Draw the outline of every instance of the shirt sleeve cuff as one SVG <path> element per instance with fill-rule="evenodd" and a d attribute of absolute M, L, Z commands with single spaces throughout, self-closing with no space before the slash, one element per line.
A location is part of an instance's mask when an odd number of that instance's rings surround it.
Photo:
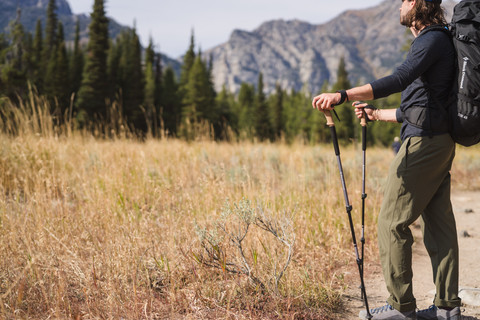
<path fill-rule="evenodd" d="M 404 119 L 404 115 L 403 111 L 399 108 L 397 108 L 396 111 L 396 118 L 398 123 L 403 123 Z"/>

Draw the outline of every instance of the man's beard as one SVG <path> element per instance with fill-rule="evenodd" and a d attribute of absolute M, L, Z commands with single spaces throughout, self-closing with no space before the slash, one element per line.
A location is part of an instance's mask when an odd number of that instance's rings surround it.
<path fill-rule="evenodd" d="M 413 9 L 403 16 L 400 17 L 400 24 L 409 28 L 413 25 L 414 17 Z"/>

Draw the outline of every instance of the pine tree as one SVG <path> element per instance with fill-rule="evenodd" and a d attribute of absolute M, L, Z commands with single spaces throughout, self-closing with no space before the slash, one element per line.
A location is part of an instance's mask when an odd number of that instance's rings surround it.
<path fill-rule="evenodd" d="M 218 105 L 216 103 L 216 92 L 214 87 L 213 74 L 213 58 L 211 55 L 208 62 L 208 65 L 205 65 L 205 84 L 204 93 L 206 97 L 207 103 L 206 108 L 204 112 L 204 117 L 213 125 L 215 137 L 217 139 L 224 135 L 225 123 L 226 119 L 229 117 L 228 113 L 230 112 L 223 113 L 224 110 L 219 109 Z"/>
<path fill-rule="evenodd" d="M 241 138 L 245 138 L 252 139 L 254 135 L 254 115 L 255 89 L 253 85 L 245 83 L 242 83 L 239 90 L 238 97 L 238 106 L 234 112 L 234 113 L 238 119 L 238 130 L 240 134 Z"/>
<path fill-rule="evenodd" d="M 55 50 L 55 47 L 58 42 L 56 38 L 57 34 L 58 19 L 56 11 L 57 9 L 56 4 L 56 0 L 49 0 L 47 8 L 47 13 L 45 33 L 44 56 L 44 63 L 49 61 L 52 54 Z"/>
<path fill-rule="evenodd" d="M 107 73 L 108 83 L 107 96 L 112 101 L 118 100 L 119 102 L 121 98 L 119 95 L 121 91 L 122 81 L 121 76 L 123 72 L 120 68 L 120 61 L 122 56 L 121 39 L 121 34 L 115 42 L 110 41 L 110 43 L 107 58 Z"/>
<path fill-rule="evenodd" d="M 177 136 L 177 127 L 180 122 L 181 112 L 181 107 L 179 95 L 178 90 L 178 84 L 176 83 L 174 70 L 169 66 L 165 71 L 163 83 L 163 90 L 161 99 L 162 117 L 165 132 L 170 136 Z"/>
<path fill-rule="evenodd" d="M 54 97 L 57 99 L 61 114 L 63 117 L 65 110 L 68 110 L 70 99 L 71 89 L 68 69 L 69 71 L 67 52 L 65 44 L 64 37 L 63 24 L 59 21 L 58 29 L 58 33 L 56 38 L 58 42 L 56 46 L 57 50 L 55 57 L 56 58 L 55 62 L 53 80 L 54 87 L 53 92 Z"/>
<path fill-rule="evenodd" d="M 108 20 L 105 13 L 103 0 L 95 0 L 93 7 L 93 11 L 91 15 L 91 23 L 89 27 L 89 41 L 87 50 L 88 52 L 87 58 L 83 73 L 82 83 L 79 91 L 77 104 L 80 110 L 84 112 L 84 116 L 81 115 L 79 120 L 82 121 L 85 116 L 91 118 L 96 114 L 105 119 L 107 114 L 105 100 L 107 97 L 107 90 L 108 86 L 106 65 L 108 48 L 109 44 L 108 39 Z"/>
<path fill-rule="evenodd" d="M 142 72 L 141 47 L 139 39 L 135 28 L 125 32 L 123 40 L 121 64 L 122 63 L 121 69 L 123 70 L 122 79 L 122 93 L 123 109 L 128 121 L 133 124 L 135 128 L 140 129 L 145 132 L 147 128 L 146 127 L 145 115 L 141 108 L 144 94 L 144 81 Z"/>
<path fill-rule="evenodd" d="M 34 70 L 34 58 L 33 41 L 32 34 L 28 32 L 24 33 L 23 42 L 24 57 L 25 65 L 26 81 L 32 83 L 32 78 Z M 28 86 L 28 82 L 26 85 Z"/>
<path fill-rule="evenodd" d="M 20 21 L 21 10 L 18 10 L 16 20 L 11 23 L 11 38 L 10 45 L 6 48 L 4 65 L 1 69 L 1 76 L 3 85 L 2 90 L 10 99 L 16 99 L 18 95 L 24 96 L 26 92 L 27 74 L 27 69 L 28 63 L 25 48 L 25 34 L 24 29 Z"/>
<path fill-rule="evenodd" d="M 217 107 L 219 120 L 217 124 L 218 128 L 216 134 L 217 139 L 228 140 L 234 139 L 229 134 L 229 128 L 233 129 L 236 132 L 238 132 L 238 121 L 233 113 L 233 108 L 235 101 L 233 94 L 227 91 L 225 84 L 220 92 L 216 97 L 215 104 Z"/>
<path fill-rule="evenodd" d="M 43 47 L 42 59 L 41 72 L 43 76 L 43 92 L 49 99 L 52 108 L 54 108 L 55 84 L 55 77 L 57 58 L 57 44 L 58 46 L 57 35 L 58 19 L 56 11 L 57 9 L 55 0 L 49 0 L 47 8 L 47 16 L 45 32 L 45 37 Z"/>
<path fill-rule="evenodd" d="M 270 100 L 270 110 L 272 111 L 271 118 L 272 125 L 273 135 L 275 139 L 279 139 L 284 131 L 284 92 L 280 85 L 277 82 L 275 90 L 275 94 L 271 95 Z"/>
<path fill-rule="evenodd" d="M 309 120 L 312 116 L 313 110 L 311 106 L 310 94 L 305 87 L 300 91 L 291 90 L 290 94 L 285 96 L 284 108 L 285 122 L 285 138 L 288 143 L 290 143 L 300 138 L 307 142 L 311 137 L 311 129 Z"/>
<path fill-rule="evenodd" d="M 312 115 L 309 119 L 311 130 L 311 139 L 313 143 L 322 142 L 327 142 L 331 138 L 329 129 L 326 125 L 326 120 L 323 112 L 318 110 L 314 109 Z M 328 92 L 329 86 L 328 81 L 325 81 L 320 92 Z"/>
<path fill-rule="evenodd" d="M 206 115 L 210 101 L 207 93 L 208 87 L 206 75 L 207 75 L 206 67 L 201 58 L 201 56 L 197 56 L 189 73 L 188 83 L 183 87 L 184 95 L 182 102 L 184 106 L 182 111 L 185 124 L 188 123 L 195 125 L 206 119 Z"/>
<path fill-rule="evenodd" d="M 344 142 L 348 142 L 350 140 L 354 138 L 354 134 L 356 125 L 354 121 L 355 117 L 351 103 L 347 102 L 340 106 L 336 106 L 335 109 L 341 121 L 336 121 L 336 127 L 338 138 Z M 344 60 L 343 56 L 340 60 L 339 65 L 337 72 L 337 81 L 334 85 L 332 91 L 335 91 L 345 89 L 349 89 L 351 85 L 348 79 L 348 73 L 346 70 L 345 58 Z"/>
<path fill-rule="evenodd" d="M 149 44 L 145 51 L 145 85 L 144 104 L 148 106 L 154 106 L 155 102 L 155 82 L 154 65 L 155 53 L 153 45 L 153 41 L 151 37 L 149 40 Z"/>
<path fill-rule="evenodd" d="M 33 51 L 31 65 L 32 65 L 31 76 L 30 76 L 32 83 L 37 89 L 39 92 L 43 92 L 43 80 L 42 63 L 43 41 L 43 37 L 42 24 L 40 19 L 38 19 L 36 24 L 35 35 L 33 41 Z"/>
<path fill-rule="evenodd" d="M 73 53 L 72 52 L 70 63 L 70 84 L 71 86 L 70 91 L 76 95 L 80 87 L 82 79 L 82 73 L 84 65 L 84 57 L 83 52 L 80 46 L 80 23 L 78 19 L 76 23 L 75 33 Z"/>
<path fill-rule="evenodd" d="M 180 86 L 182 90 L 187 84 L 189 80 L 189 75 L 190 71 L 192 68 L 195 61 L 196 56 L 195 53 L 195 44 L 194 33 L 192 29 L 192 33 L 191 35 L 189 48 L 184 56 L 183 61 L 180 77 Z"/>
<path fill-rule="evenodd" d="M 255 102 L 254 106 L 255 110 L 255 115 L 254 122 L 256 137 L 262 141 L 266 140 L 271 139 L 271 131 L 272 133 L 270 122 L 268 106 L 266 102 L 266 97 L 264 92 L 263 75 L 262 73 L 259 73 L 256 96 L 255 97 Z"/>
<path fill-rule="evenodd" d="M 163 73 L 162 62 L 162 58 L 160 53 L 155 53 L 154 66 L 154 71 L 156 87 L 155 96 L 155 105 L 160 107 L 162 99 L 164 90 L 163 81 Z"/>
<path fill-rule="evenodd" d="M 145 70 L 144 75 L 145 79 L 144 81 L 145 85 L 144 90 L 144 100 L 143 104 L 146 110 L 149 127 L 150 127 L 154 136 L 158 136 L 158 130 L 159 125 L 157 120 L 158 116 L 156 105 L 157 82 L 154 68 L 155 60 L 155 54 L 152 37 L 149 40 L 149 44 L 145 52 Z"/>

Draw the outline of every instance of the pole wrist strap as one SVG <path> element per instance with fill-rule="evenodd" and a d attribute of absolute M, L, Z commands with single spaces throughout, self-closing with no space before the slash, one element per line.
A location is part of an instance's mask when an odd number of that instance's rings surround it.
<path fill-rule="evenodd" d="M 347 101 L 347 102 L 349 101 L 348 96 L 346 90 L 339 90 L 337 91 L 336 92 L 336 93 L 340 93 L 341 95 L 341 99 L 339 103 L 337 104 L 340 105 Z"/>

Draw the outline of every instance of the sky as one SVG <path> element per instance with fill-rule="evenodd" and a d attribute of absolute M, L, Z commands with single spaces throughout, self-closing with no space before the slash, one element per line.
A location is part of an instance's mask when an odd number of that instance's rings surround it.
<path fill-rule="evenodd" d="M 155 50 L 164 53 L 173 58 L 177 58 L 187 51 L 190 41 L 190 36 L 193 30 L 197 47 L 206 50 L 223 43 L 227 42 L 232 31 L 236 29 L 251 31 L 257 28 L 264 22 L 276 19 L 292 20 L 297 19 L 314 24 L 318 24 L 326 22 L 348 9 L 360 9 L 375 6 L 384 0 L 279 0 L 135 0 L 105 0 L 106 15 L 123 25 L 131 26 L 135 23 L 142 45 L 147 46 L 150 36 L 155 46 Z M 91 14 L 94 0 L 68 0 L 74 14 Z"/>

